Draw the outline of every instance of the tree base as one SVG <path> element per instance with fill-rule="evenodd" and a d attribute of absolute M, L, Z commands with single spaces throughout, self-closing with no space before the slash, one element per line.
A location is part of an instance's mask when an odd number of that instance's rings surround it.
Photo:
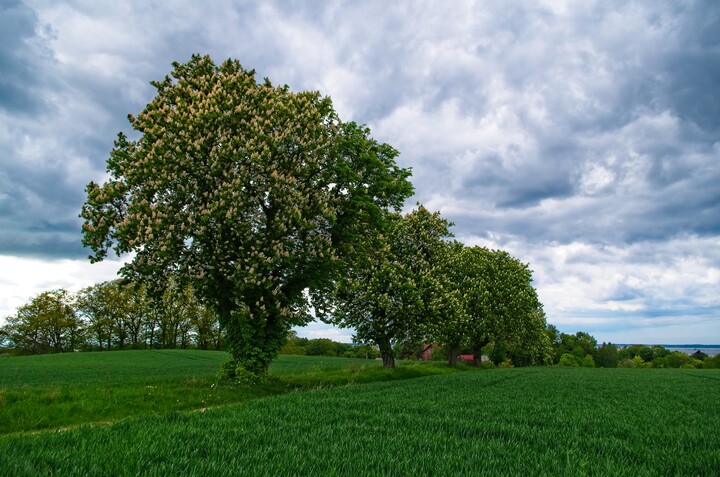
<path fill-rule="evenodd" d="M 237 384 L 261 384 L 267 382 L 268 374 L 266 369 L 259 370 L 255 369 L 249 369 L 242 364 L 232 360 L 223 364 L 220 371 L 218 373 L 217 377 L 220 382 L 225 382 Z"/>

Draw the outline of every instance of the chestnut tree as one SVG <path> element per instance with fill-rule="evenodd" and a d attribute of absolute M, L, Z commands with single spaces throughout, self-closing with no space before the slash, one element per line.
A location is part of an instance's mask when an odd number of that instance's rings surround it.
<path fill-rule="evenodd" d="M 253 71 L 230 59 L 217 66 L 209 57 L 194 56 L 187 64 L 173 63 L 172 74 L 152 85 L 158 90 L 156 96 L 137 117 L 128 116 L 137 140 L 120 133 L 106 165 L 109 177 L 104 184 L 89 183 L 82 212 L 84 245 L 92 249 L 91 262 L 103 260 L 110 250 L 117 255 L 132 254 L 132 259 L 121 269 L 124 276 L 161 290 L 171 275 L 178 283 L 191 285 L 202 300 L 216 309 L 232 359 L 224 368 L 225 377 L 252 382 L 263 380 L 292 326 L 306 324 L 311 318 L 308 296 L 328 288 L 343 261 L 359 250 L 366 230 L 374 228 L 390 210 L 398 209 L 414 190 L 408 180 L 411 172 L 396 165 L 397 150 L 371 139 L 368 128 L 338 119 L 330 99 L 317 92 L 293 92 L 286 86 L 274 87 L 268 79 L 258 82 Z"/>

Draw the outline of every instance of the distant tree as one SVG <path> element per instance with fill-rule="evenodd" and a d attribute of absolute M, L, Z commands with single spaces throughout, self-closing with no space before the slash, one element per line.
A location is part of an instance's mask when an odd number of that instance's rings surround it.
<path fill-rule="evenodd" d="M 583 356 L 586 355 L 595 356 L 597 349 L 597 340 L 593 336 L 588 333 L 584 332 L 577 332 L 575 336 L 576 338 L 576 345 L 582 349 Z"/>
<path fill-rule="evenodd" d="M 636 362 L 631 358 L 622 358 L 618 363 L 618 367 L 621 368 L 634 368 L 636 364 Z"/>
<path fill-rule="evenodd" d="M 378 350 L 373 345 L 369 344 L 359 344 L 346 351 L 343 356 L 354 358 L 371 359 L 375 359 L 380 357 Z"/>
<path fill-rule="evenodd" d="M 655 345 L 651 347 L 651 348 L 653 352 L 653 359 L 658 358 L 663 358 L 670 354 L 670 351 L 664 347 L 659 345 Z"/>
<path fill-rule="evenodd" d="M 299 338 L 297 334 L 294 330 L 289 330 L 287 335 L 287 339 L 280 351 L 281 354 L 294 355 L 304 355 L 307 353 L 305 347 L 309 341 L 305 338 Z"/>
<path fill-rule="evenodd" d="M 636 344 L 624 348 L 619 352 L 621 359 L 628 358 L 632 359 L 638 356 L 645 362 L 651 362 L 655 357 L 653 349 L 645 345 Z"/>
<path fill-rule="evenodd" d="M 573 335 L 572 334 L 560 333 L 557 343 L 554 347 L 554 351 L 556 362 L 558 361 L 563 354 L 568 353 L 572 354 L 581 360 L 587 355 L 596 356 L 597 350 L 597 341 L 593 336 L 585 332 L 578 332 Z"/>
<path fill-rule="evenodd" d="M 2 350 L 10 345 L 10 339 L 8 333 L 5 328 L 6 327 L 0 327 L 0 350 Z"/>
<path fill-rule="evenodd" d="M 589 367 L 593 368 L 596 367 L 595 361 L 594 361 L 593 357 L 589 354 L 587 354 L 583 359 L 581 363 L 582 368 L 583 367 Z"/>
<path fill-rule="evenodd" d="M 568 367 L 579 367 L 580 363 L 579 359 L 574 355 L 570 353 L 564 353 L 560 358 L 559 362 L 559 366 Z"/>
<path fill-rule="evenodd" d="M 119 283 L 120 294 L 125 300 L 123 325 L 130 343 L 133 348 L 143 348 L 145 345 L 143 333 L 147 319 L 150 301 L 147 295 L 145 286 L 134 284 L 125 284 Z"/>
<path fill-rule="evenodd" d="M 192 317 L 190 322 L 191 326 L 194 331 L 196 344 L 199 349 L 206 350 L 215 348 L 218 349 L 219 345 L 217 338 L 220 332 L 218 318 L 214 311 L 209 307 L 199 304 L 196 315 Z"/>
<path fill-rule="evenodd" d="M 638 368 L 647 368 L 652 367 L 652 363 L 650 362 L 645 362 L 645 361 L 640 355 L 636 355 L 632 358 L 634 365 L 633 367 Z"/>
<path fill-rule="evenodd" d="M 316 356 L 338 356 L 336 343 L 331 340 L 327 338 L 319 338 L 317 339 L 311 339 L 305 348 L 307 355 Z"/>
<path fill-rule="evenodd" d="M 706 357 L 703 361 L 703 365 L 701 366 L 705 369 L 713 369 L 720 368 L 720 354 L 719 354 L 712 357 Z"/>
<path fill-rule="evenodd" d="M 204 308 L 196 297 L 193 290 L 190 286 L 183 286 L 177 281 L 172 279 L 167 282 L 166 287 L 159 300 L 155 300 L 152 305 L 156 310 L 158 319 L 157 324 L 157 340 L 159 345 L 164 348 L 187 348 L 190 343 L 190 333 L 196 320 L 204 314 Z"/>
<path fill-rule="evenodd" d="M 598 367 L 610 368 L 614 368 L 618 366 L 619 357 L 618 352 L 618 347 L 611 343 L 604 343 L 597 349 L 595 361 Z"/>
<path fill-rule="evenodd" d="M 90 342 L 96 347 L 110 349 L 115 346 L 120 349 L 124 349 L 128 341 L 134 345 L 138 345 L 142 340 L 141 333 L 143 329 L 147 312 L 147 301 L 143 287 L 124 283 L 120 279 L 96 284 L 81 290 L 76 296 L 75 305 L 80 315 L 87 321 Z"/>
<path fill-rule="evenodd" d="M 173 63 L 172 77 L 152 83 L 158 93 L 139 116 L 128 118 L 140 137 L 135 141 L 120 133 L 107 164 L 109 179 L 102 186 L 91 182 L 87 187 L 87 200 L 82 209 L 84 245 L 92 249 L 91 262 L 103 260 L 111 249 L 116 254 L 135 253 L 122 270 L 122 275 L 159 289 L 171 274 L 184 286 L 191 285 L 203 302 L 215 307 L 232 360 L 223 368 L 226 378 L 255 382 L 265 379 L 269 365 L 282 346 L 289 328 L 311 321 L 306 290 L 313 292 L 327 288 L 344 257 L 352 255 L 365 230 L 374 229 L 388 209 L 401 207 L 404 199 L 413 193 L 408 171 L 395 165 L 396 149 L 369 138 L 369 129 L 339 120 L 330 100 L 315 92 L 292 93 L 288 87 L 274 87 L 268 79 L 258 84 L 253 73 L 231 59 L 218 66 L 208 57 L 194 56 L 187 64 Z"/>
<path fill-rule="evenodd" d="M 66 290 L 60 289 L 41 293 L 34 297 L 26 304 L 18 308 L 16 314 L 7 318 L 7 323 L 4 327 L 4 334 L 15 349 L 23 353 L 36 354 L 54 352 L 58 353 L 77 350 L 82 346 L 84 339 L 84 328 L 83 323 L 76 314 L 72 306 L 72 298 Z"/>
<path fill-rule="evenodd" d="M 676 351 L 671 353 L 665 357 L 668 367 L 673 368 L 680 368 L 684 366 L 692 366 L 692 362 L 693 358 L 686 354 L 681 352 Z"/>
<path fill-rule="evenodd" d="M 556 326 L 548 323 L 546 327 L 546 333 L 553 349 L 560 344 L 560 333 Z"/>
<path fill-rule="evenodd" d="M 419 360 L 422 356 L 423 350 L 424 352 L 426 346 L 421 342 L 407 340 L 400 343 L 396 344 L 395 349 L 395 356 L 400 359 Z"/>

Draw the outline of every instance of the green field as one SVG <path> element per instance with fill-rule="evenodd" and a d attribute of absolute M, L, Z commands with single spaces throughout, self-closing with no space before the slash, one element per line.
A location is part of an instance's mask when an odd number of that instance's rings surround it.
<path fill-rule="evenodd" d="M 82 426 L 60 431 L 18 432 L 0 437 L 0 475 L 491 475 L 718 475 L 720 471 L 720 374 L 717 370 L 534 368 L 484 370 L 447 374 L 441 367 L 402 367 L 395 372 L 405 377 L 427 373 L 444 373 L 399 381 L 358 384 L 363 381 L 388 378 L 392 372 L 378 369 L 376 363 L 303 357 L 282 357 L 272 369 L 275 396 L 261 397 L 239 386 L 233 390 L 249 393 L 244 402 L 188 412 L 139 413 L 109 425 Z M 0 379 L 5 395 L 18 389 L 42 388 L 42 366 L 23 368 L 22 357 L 0 360 Z M 163 379 L 163 373 L 136 366 L 137 371 L 109 368 L 107 377 L 90 370 L 70 370 L 61 365 L 66 380 L 85 379 L 111 383 L 119 389 L 128 381 L 143 385 L 145 379 Z M 172 379 L 211 380 L 210 357 L 203 357 L 205 364 L 189 363 L 196 352 L 169 352 L 166 364 Z M 116 366 L 123 369 L 123 353 L 105 353 L 118 355 Z M 128 355 L 128 360 L 144 361 L 145 357 Z M 196 369 L 183 377 L 183 366 Z"/>
<path fill-rule="evenodd" d="M 229 357 L 225 352 L 174 350 L 79 353 L 0 358 L 0 435 L 15 432 L 62 428 L 86 423 L 106 423 L 137 414 L 192 410 L 245 401 L 298 390 L 313 389 L 329 386 L 409 378 L 452 371 L 438 363 L 407 364 L 394 371 L 385 370 L 378 361 L 305 356 L 280 356 L 270 367 L 271 380 L 260 386 L 218 385 L 216 375 L 221 365 Z"/>

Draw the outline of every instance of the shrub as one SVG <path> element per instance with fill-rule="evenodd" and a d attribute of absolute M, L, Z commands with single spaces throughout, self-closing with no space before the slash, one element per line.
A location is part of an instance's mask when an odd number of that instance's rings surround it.
<path fill-rule="evenodd" d="M 561 357 L 558 364 L 559 366 L 572 367 L 579 367 L 580 365 L 579 361 L 578 360 L 573 354 L 568 353 L 564 353 Z"/>
<path fill-rule="evenodd" d="M 593 368 L 596 366 L 592 356 L 589 354 L 587 354 L 581 363 L 582 367 L 589 367 Z"/>
<path fill-rule="evenodd" d="M 505 359 L 505 360 L 501 362 L 498 366 L 498 368 L 512 368 L 514 367 L 511 360 L 509 359 Z"/>
<path fill-rule="evenodd" d="M 627 358 L 620 360 L 618 363 L 618 367 L 621 368 L 633 368 L 635 367 L 635 363 L 634 359 Z"/>

